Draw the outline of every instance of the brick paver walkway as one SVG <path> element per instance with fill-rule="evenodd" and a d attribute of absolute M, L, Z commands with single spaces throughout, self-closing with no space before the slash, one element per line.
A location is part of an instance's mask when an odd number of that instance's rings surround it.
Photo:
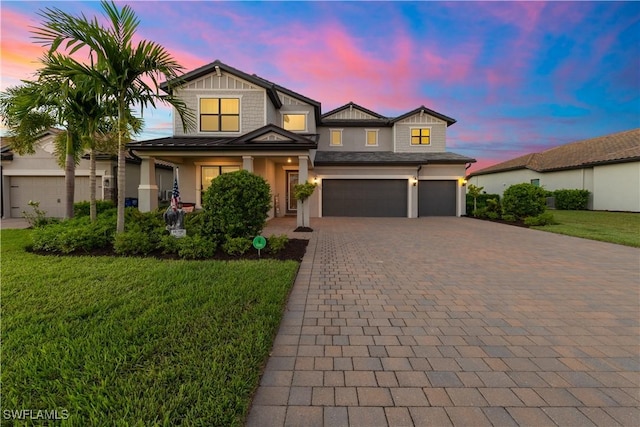
<path fill-rule="evenodd" d="M 463 218 L 380 219 L 312 218 L 313 232 L 277 337 L 247 421 L 248 426 L 498 426 L 523 425 L 593 426 L 640 426 L 639 400 L 640 368 L 640 253 L 638 249 Z M 277 219 L 270 227 L 277 230 Z"/>

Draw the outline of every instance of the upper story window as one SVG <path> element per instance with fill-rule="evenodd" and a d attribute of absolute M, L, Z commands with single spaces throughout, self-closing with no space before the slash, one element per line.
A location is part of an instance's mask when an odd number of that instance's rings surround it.
<path fill-rule="evenodd" d="M 411 145 L 430 145 L 430 128 L 411 128 Z"/>
<path fill-rule="evenodd" d="M 330 132 L 330 145 L 333 146 L 341 146 L 342 144 L 342 129 L 332 129 Z"/>
<path fill-rule="evenodd" d="M 378 131 L 377 129 L 375 130 L 365 130 L 366 138 L 366 145 L 369 146 L 377 146 L 378 144 Z"/>
<path fill-rule="evenodd" d="M 307 127 L 306 126 L 306 114 L 283 114 L 283 129 L 291 131 L 306 131 Z"/>
<path fill-rule="evenodd" d="M 237 98 L 200 98 L 200 132 L 240 132 L 240 100 Z"/>

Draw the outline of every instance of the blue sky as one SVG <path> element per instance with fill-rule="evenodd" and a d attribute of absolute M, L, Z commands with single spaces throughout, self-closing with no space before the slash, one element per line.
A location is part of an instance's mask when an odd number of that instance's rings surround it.
<path fill-rule="evenodd" d="M 141 20 L 138 37 L 158 42 L 167 48 L 188 71 L 218 59 L 245 72 L 254 73 L 318 101 L 325 112 L 351 101 L 384 115 L 397 116 L 422 105 L 458 120 L 448 131 L 448 150 L 479 159 L 475 169 L 527 153 L 577 140 L 640 127 L 640 2 L 213 2 L 129 1 Z M 46 7 L 57 7 L 72 13 L 82 12 L 89 17 L 101 14 L 98 2 L 1 2 L 2 59 L 1 89 L 20 83 L 20 79 L 28 78 L 37 68 L 42 49 L 31 41 L 29 27 L 42 22 L 36 12 Z M 145 113 L 146 127 L 139 140 L 171 135 L 170 113 L 167 108 Z"/>

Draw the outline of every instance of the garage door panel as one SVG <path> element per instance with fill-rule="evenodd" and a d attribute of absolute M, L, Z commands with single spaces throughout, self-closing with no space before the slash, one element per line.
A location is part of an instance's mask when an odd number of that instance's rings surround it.
<path fill-rule="evenodd" d="M 418 199 L 418 216 L 456 216 L 456 199 L 457 181 L 451 180 L 423 180 L 419 182 Z"/>
<path fill-rule="evenodd" d="M 51 176 L 47 177 L 39 176 L 12 176 L 10 187 L 10 203 L 11 207 L 10 212 L 11 217 L 23 217 L 23 211 L 30 212 L 32 208 L 28 205 L 29 201 L 37 201 L 40 203 L 39 208 L 45 212 L 48 217 L 63 217 L 65 212 L 65 183 L 64 177 Z M 74 202 L 89 201 L 89 177 L 76 177 L 74 196 Z"/>
<path fill-rule="evenodd" d="M 322 198 L 323 216 L 375 217 L 407 217 L 407 180 L 373 180 L 351 179 L 343 180 L 323 179 Z"/>

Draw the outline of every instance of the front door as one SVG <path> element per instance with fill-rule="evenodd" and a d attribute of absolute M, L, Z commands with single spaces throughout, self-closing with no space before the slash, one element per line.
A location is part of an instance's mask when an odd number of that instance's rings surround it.
<path fill-rule="evenodd" d="M 298 184 L 299 174 L 297 171 L 287 171 L 287 213 L 297 213 L 297 200 L 294 196 L 294 186 Z"/>

